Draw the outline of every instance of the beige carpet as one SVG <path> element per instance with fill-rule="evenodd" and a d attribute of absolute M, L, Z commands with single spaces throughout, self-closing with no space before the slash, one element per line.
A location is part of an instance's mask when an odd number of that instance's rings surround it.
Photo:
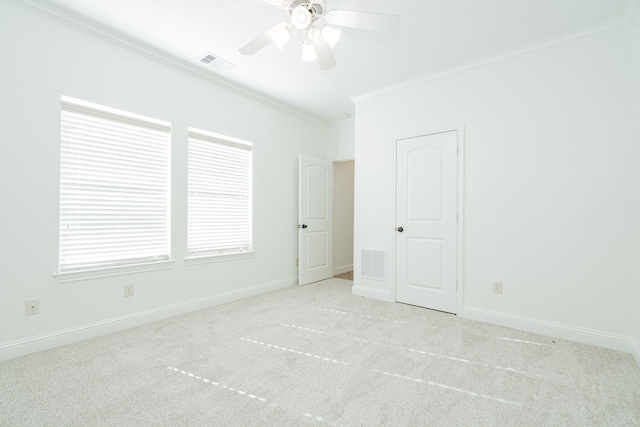
<path fill-rule="evenodd" d="M 141 327 L 0 363 L 0 425 L 7 426 L 440 426 L 640 426 L 640 371 L 630 355 L 458 318 L 454 316 L 400 304 L 390 304 L 352 296 L 349 281 L 332 279 L 312 285 L 287 289 L 150 324 Z"/>
<path fill-rule="evenodd" d="M 338 278 L 353 281 L 353 271 L 349 271 L 351 272 L 348 272 L 336 275 L 333 277 Z"/>

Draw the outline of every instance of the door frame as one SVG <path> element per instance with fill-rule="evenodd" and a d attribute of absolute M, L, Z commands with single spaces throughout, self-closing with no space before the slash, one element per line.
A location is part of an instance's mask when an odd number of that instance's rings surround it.
<path fill-rule="evenodd" d="M 394 138 L 394 202 L 397 207 L 398 199 L 397 189 L 398 181 L 398 160 L 397 156 L 398 148 L 398 144 L 400 140 L 454 131 L 457 131 L 457 145 L 458 149 L 457 162 L 457 211 L 458 217 L 456 231 L 456 272 L 457 280 L 456 303 L 456 315 L 462 313 L 464 303 L 463 299 L 464 293 L 464 260 L 463 258 L 464 252 L 463 248 L 464 240 L 464 135 L 464 123 L 438 126 L 421 130 L 411 131 L 400 134 Z M 394 256 L 394 272 L 393 301 L 397 302 L 397 283 L 395 278 L 398 263 L 396 254 Z M 397 208 L 394 217 L 394 226 L 390 233 L 393 233 L 394 249 L 394 253 L 397 254 L 397 243 L 395 226 L 398 222 L 397 213 Z"/>

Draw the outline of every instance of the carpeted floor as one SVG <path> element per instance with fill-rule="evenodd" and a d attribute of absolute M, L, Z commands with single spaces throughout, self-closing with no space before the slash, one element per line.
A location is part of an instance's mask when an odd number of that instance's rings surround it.
<path fill-rule="evenodd" d="M 0 363 L 0 426 L 336 426 L 640 426 L 640 370 L 630 355 L 467 320 L 437 312 L 399 304 L 384 303 L 351 295 L 351 282 L 336 278 L 303 287 L 294 287 Z"/>

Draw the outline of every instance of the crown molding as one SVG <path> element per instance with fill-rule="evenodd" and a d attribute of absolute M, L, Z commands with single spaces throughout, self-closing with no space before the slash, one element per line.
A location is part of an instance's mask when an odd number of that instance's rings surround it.
<path fill-rule="evenodd" d="M 369 92 L 351 97 L 352 102 L 356 104 L 393 92 L 470 70 L 541 51 L 573 43 L 584 39 L 601 35 L 632 27 L 637 19 L 640 9 L 640 0 L 628 0 L 624 14 L 620 17 L 609 20 L 555 37 L 547 39 L 472 61 L 423 75 L 416 78 L 403 81 Z"/>
<path fill-rule="evenodd" d="M 347 118 L 340 118 L 330 121 L 325 124 L 328 126 L 335 126 L 343 124 L 355 122 L 355 117 L 351 116 Z"/>
<path fill-rule="evenodd" d="M 39 0 L 3 0 L 21 8 L 49 19 L 73 29 L 168 67 L 181 72 L 248 99 L 272 107 L 322 126 L 326 126 L 327 122 L 310 113 L 297 109 L 290 105 L 241 85 L 223 77 L 204 70 L 197 65 L 181 59 L 142 42 L 106 27 L 94 21 L 90 20 L 58 6 Z"/>

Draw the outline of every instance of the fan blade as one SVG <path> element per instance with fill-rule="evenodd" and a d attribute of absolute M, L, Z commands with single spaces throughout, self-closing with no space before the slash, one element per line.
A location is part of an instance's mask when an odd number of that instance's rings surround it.
<path fill-rule="evenodd" d="M 280 23 L 271 29 L 262 34 L 239 49 L 239 52 L 245 55 L 252 55 L 254 54 L 269 44 L 273 40 L 271 34 L 273 32 L 279 29 L 283 26 L 288 25 L 285 23 Z"/>
<path fill-rule="evenodd" d="M 360 29 L 374 31 L 391 31 L 397 28 L 399 24 L 399 17 L 394 15 L 381 14 L 366 12 L 343 10 L 329 10 L 326 15 L 326 19 L 329 24 L 346 27 L 350 27 Z"/>
<path fill-rule="evenodd" d="M 336 62 L 331 49 L 329 45 L 325 39 L 318 35 L 314 41 L 314 45 L 318 63 L 322 70 L 328 70 L 336 66 Z"/>
<path fill-rule="evenodd" d="M 284 0 L 261 0 L 264 2 L 271 5 L 278 7 L 285 7 L 286 5 L 286 4 Z"/>

